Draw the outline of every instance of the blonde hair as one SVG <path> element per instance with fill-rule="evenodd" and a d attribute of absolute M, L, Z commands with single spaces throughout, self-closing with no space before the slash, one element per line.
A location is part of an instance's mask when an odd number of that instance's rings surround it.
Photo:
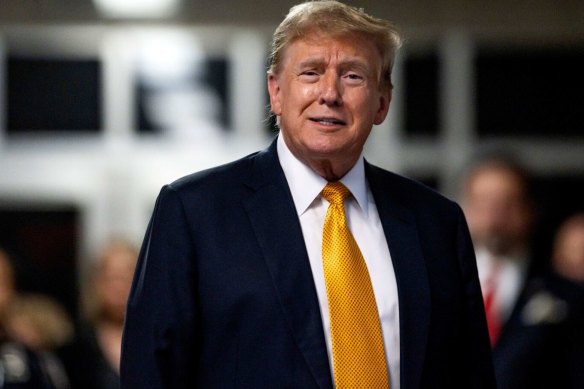
<path fill-rule="evenodd" d="M 82 305 L 84 318 L 95 325 L 101 318 L 104 312 L 103 301 L 99 300 L 97 288 L 99 283 L 103 281 L 101 278 L 108 265 L 108 260 L 121 254 L 125 254 L 124 258 L 127 259 L 128 265 L 134 268 L 137 262 L 137 258 L 139 253 L 138 247 L 131 241 L 123 238 L 113 238 L 100 249 L 91 265 L 82 289 Z"/>
<path fill-rule="evenodd" d="M 401 45 L 401 38 L 396 27 L 388 21 L 376 18 L 365 13 L 363 9 L 352 7 L 334 0 L 326 0 L 324 1 L 310 1 L 299 4 L 291 8 L 288 14 L 275 31 L 272 42 L 268 73 L 275 74 L 279 72 L 286 47 L 294 41 L 316 31 L 327 35 L 334 36 L 353 34 L 361 34 L 374 43 L 382 58 L 382 64 L 381 87 L 392 88 L 391 75 L 396 52 Z"/>
<path fill-rule="evenodd" d="M 63 307 L 55 300 L 48 296 L 40 294 L 23 294 L 15 297 L 9 309 L 8 316 L 8 321 L 15 321 L 13 325 L 21 325 L 26 322 L 29 329 L 34 331 L 39 342 L 38 346 L 30 344 L 28 346 L 35 348 L 40 346 L 41 349 L 50 350 L 64 345 L 73 337 L 74 329 L 71 319 Z"/>

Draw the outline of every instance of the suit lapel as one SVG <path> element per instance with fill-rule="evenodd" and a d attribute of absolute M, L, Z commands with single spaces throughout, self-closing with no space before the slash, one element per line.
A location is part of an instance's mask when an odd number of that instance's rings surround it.
<path fill-rule="evenodd" d="M 297 345 L 302 353 L 316 381 L 321 388 L 332 388 L 332 383 L 318 299 L 299 221 L 288 186 L 277 156 L 275 141 L 268 149 L 258 154 L 249 185 L 256 191 L 244 203 L 253 229 L 263 252 L 266 263 L 274 282 L 275 289 Z"/>
<path fill-rule="evenodd" d="M 269 148 L 257 155 L 251 178 L 248 183 L 255 192 L 244 201 L 246 209 L 274 283 L 275 289 L 297 345 L 320 388 L 332 388 L 332 383 L 317 295 L 299 221 L 285 177 L 278 160 L 275 141 Z M 420 385 L 430 321 L 430 290 L 424 259 L 413 213 L 392 195 L 392 185 L 387 176 L 381 177 L 384 173 L 366 163 L 366 173 L 379 213 L 391 255 L 397 282 L 400 314 L 401 382 L 402 389 L 416 388 Z"/>
<path fill-rule="evenodd" d="M 426 268 L 413 213 L 406 207 L 393 195 L 399 182 L 395 181 L 394 187 L 386 174 L 366 163 L 366 172 L 368 180 L 380 217 L 388 244 L 397 281 L 399 305 L 400 325 L 400 341 L 401 389 L 419 388 L 422 372 L 430 321 L 430 291 Z"/>

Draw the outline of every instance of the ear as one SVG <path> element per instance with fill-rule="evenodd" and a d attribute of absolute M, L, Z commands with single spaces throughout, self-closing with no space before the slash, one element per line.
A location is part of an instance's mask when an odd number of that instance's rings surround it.
<path fill-rule="evenodd" d="M 280 89 L 279 80 L 277 75 L 270 73 L 268 76 L 268 89 L 270 100 L 270 108 L 271 112 L 277 116 L 281 115 Z"/>
<path fill-rule="evenodd" d="M 388 113 L 392 96 L 392 91 L 389 87 L 387 90 L 380 93 L 379 100 L 379 107 L 376 113 L 374 120 L 374 124 L 377 125 L 382 124 L 385 119 Z"/>

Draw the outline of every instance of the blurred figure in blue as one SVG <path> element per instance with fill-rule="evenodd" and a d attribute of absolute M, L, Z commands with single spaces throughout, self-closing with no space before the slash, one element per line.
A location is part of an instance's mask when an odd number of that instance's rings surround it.
<path fill-rule="evenodd" d="M 579 360 L 578 352 L 567 352 L 574 348 L 573 330 L 579 315 L 578 294 L 564 276 L 554 271 L 537 271 L 531 241 L 536 212 L 526 171 L 518 162 L 505 156 L 494 156 L 478 161 L 468 170 L 463 183 L 461 202 L 466 215 L 475 248 L 478 268 L 491 341 L 497 382 L 500 389 L 535 388 L 584 388 L 581 380 L 583 361 Z"/>

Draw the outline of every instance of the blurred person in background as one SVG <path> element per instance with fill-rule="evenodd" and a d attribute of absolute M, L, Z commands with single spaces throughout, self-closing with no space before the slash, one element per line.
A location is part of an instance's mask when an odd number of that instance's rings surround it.
<path fill-rule="evenodd" d="M 529 177 L 521 165 L 506 156 L 489 156 L 472 165 L 465 177 L 462 189 L 461 204 L 466 215 L 476 254 L 479 276 L 484 297 L 491 344 L 497 345 L 504 325 L 510 317 L 513 310 L 532 270 L 530 247 L 530 240 L 535 220 L 535 210 L 529 187 Z"/>
<path fill-rule="evenodd" d="M 129 242 L 121 239 L 109 242 L 100 252 L 97 259 L 90 269 L 84 298 L 86 317 L 74 341 L 63 350 L 62 355 L 73 389 L 114 389 L 119 387 L 119 370 L 123 325 L 127 300 L 138 255 L 137 248 Z"/>
<path fill-rule="evenodd" d="M 531 388 L 583 388 L 582 384 L 575 383 L 584 363 L 576 367 L 571 360 L 574 354 L 564 352 L 572 346 L 567 330 L 572 328 L 575 318 L 567 314 L 571 301 L 566 300 L 563 279 L 554 273 L 538 271 L 533 256 L 531 239 L 535 224 L 536 210 L 530 187 L 529 177 L 523 166 L 511 158 L 500 155 L 480 159 L 469 168 L 462 183 L 461 204 L 466 215 L 476 252 L 477 263 L 493 352 L 493 356 L 498 387 L 502 389 Z"/>
<path fill-rule="evenodd" d="M 559 228 L 555 239 L 552 257 L 552 265 L 555 272 L 563 277 L 576 283 L 584 285 L 584 211 L 571 216 L 564 221 Z"/>
<path fill-rule="evenodd" d="M 16 280 L 11 260 L 6 252 L 0 249 L 0 389 L 67 389 L 66 382 L 52 381 L 49 367 L 44 364 L 45 360 L 24 344 L 11 337 L 7 328 L 10 312 L 10 307 L 16 298 Z"/>
<path fill-rule="evenodd" d="M 72 339 L 74 329 L 72 322 L 64 308 L 51 297 L 40 294 L 20 294 L 13 298 L 8 310 L 5 325 L 7 333 L 14 339 L 21 342 L 37 353 L 47 374 L 57 388 L 69 388 L 69 382 L 62 363 L 55 353 Z"/>
<path fill-rule="evenodd" d="M 565 356 L 561 358 L 569 367 L 569 373 L 565 381 L 565 388 L 584 388 L 584 212 L 579 212 L 565 219 L 558 229 L 554 242 L 552 256 L 552 273 L 550 282 L 553 286 L 552 292 L 555 292 L 556 304 L 560 309 L 560 318 L 567 323 L 563 331 L 566 347 L 562 352 Z"/>

